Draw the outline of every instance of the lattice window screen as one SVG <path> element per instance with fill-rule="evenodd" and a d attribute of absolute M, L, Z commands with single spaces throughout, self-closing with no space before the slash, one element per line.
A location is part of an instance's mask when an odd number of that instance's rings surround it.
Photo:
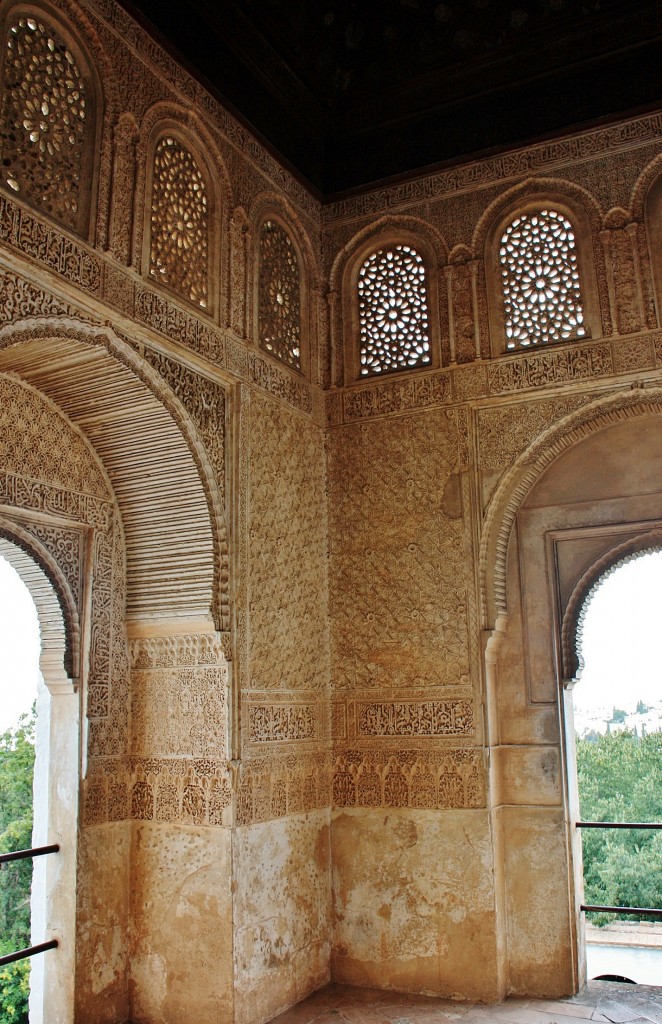
<path fill-rule="evenodd" d="M 499 251 L 505 316 L 506 348 L 513 349 L 551 342 L 569 340 L 586 336 L 573 226 L 560 212 L 552 209 L 517 216 L 508 226 L 502 237 Z"/>
<path fill-rule="evenodd" d="M 299 263 L 291 238 L 280 224 L 272 220 L 266 220 L 261 227 L 259 246 L 258 311 L 258 333 L 260 346 L 294 368 L 301 369 L 301 308 Z"/>
<path fill-rule="evenodd" d="M 10 22 L 5 41 L 2 106 L 0 116 L 0 147 L 3 184 L 69 228 L 79 230 L 82 221 L 85 182 L 81 181 L 85 145 L 90 125 L 83 76 L 70 49 L 54 29 L 41 19 L 23 15 Z"/>
<path fill-rule="evenodd" d="M 201 308 L 207 308 L 209 279 L 208 258 L 208 199 L 204 176 L 193 154 L 176 136 L 169 133 L 160 139 L 155 149 L 151 208 L 150 275 Z"/>
<path fill-rule="evenodd" d="M 360 375 L 365 376 L 391 370 L 401 370 L 429 364 L 431 359 L 430 353 L 426 275 L 423 260 L 414 249 L 406 245 L 398 245 L 390 249 L 377 250 L 367 258 L 360 269 L 358 283 L 360 335 Z"/>

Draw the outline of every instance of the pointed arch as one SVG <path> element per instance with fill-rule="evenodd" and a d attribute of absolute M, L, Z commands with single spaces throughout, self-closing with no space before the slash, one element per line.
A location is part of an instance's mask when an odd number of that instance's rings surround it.
<path fill-rule="evenodd" d="M 111 330 L 58 316 L 11 325 L 0 331 L 0 370 L 11 370 L 53 400 L 84 433 L 98 453 L 116 493 L 126 537 L 127 561 L 127 616 L 139 619 L 212 617 L 217 628 L 229 629 L 228 560 L 223 499 L 209 456 L 185 407 L 154 368 Z"/>
<path fill-rule="evenodd" d="M 619 421 L 642 415 L 662 412 L 662 388 L 652 387 L 643 391 L 639 388 L 627 388 L 600 398 L 561 419 L 535 439 L 504 473 L 487 507 L 479 546 L 479 569 L 481 612 L 484 629 L 494 629 L 500 615 L 507 615 L 506 582 L 506 563 L 509 540 L 516 516 L 527 496 L 543 473 L 559 455 L 582 439 Z"/>

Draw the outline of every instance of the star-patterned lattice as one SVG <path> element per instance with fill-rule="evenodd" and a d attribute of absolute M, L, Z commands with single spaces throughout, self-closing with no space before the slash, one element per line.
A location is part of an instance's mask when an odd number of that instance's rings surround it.
<path fill-rule="evenodd" d="M 42 20 L 25 15 L 10 23 L 5 41 L 2 112 L 0 120 L 0 145 L 2 152 L 2 179 L 5 185 L 69 228 L 78 229 L 81 195 L 81 169 L 88 124 L 84 80 L 74 56 L 56 32 Z"/>
<path fill-rule="evenodd" d="M 429 364 L 431 359 L 429 338 L 426 278 L 424 263 L 419 254 L 408 245 L 398 245 L 390 249 L 381 249 L 371 254 L 362 265 L 358 279 L 360 338 L 360 376 L 366 376 L 392 370 L 401 370 Z"/>
<path fill-rule="evenodd" d="M 204 176 L 193 154 L 178 138 L 169 134 L 160 139 L 155 151 L 151 214 L 150 275 L 201 308 L 206 308 L 208 300 L 208 206 Z"/>
<path fill-rule="evenodd" d="M 259 336 L 260 346 L 290 366 L 301 370 L 301 321 L 300 276 L 297 255 L 289 235 L 276 221 L 266 220 L 262 226 L 259 249 Z"/>
<path fill-rule="evenodd" d="M 510 223 L 502 237 L 499 251 L 505 314 L 506 348 L 512 349 L 556 341 L 565 341 L 586 336 L 573 226 L 559 211 L 543 210 L 535 213 L 520 215 Z"/>

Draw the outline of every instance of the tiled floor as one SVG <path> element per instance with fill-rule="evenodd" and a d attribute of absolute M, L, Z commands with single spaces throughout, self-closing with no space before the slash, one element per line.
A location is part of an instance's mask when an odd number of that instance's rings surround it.
<path fill-rule="evenodd" d="M 593 981 L 577 996 L 558 1000 L 510 999 L 495 1005 L 470 1004 L 423 996 L 408 995 L 332 984 L 275 1018 L 270 1024 L 389 1024 L 512 1024 L 586 1024 L 591 1021 L 613 1024 L 662 1024 L 662 988 Z"/>

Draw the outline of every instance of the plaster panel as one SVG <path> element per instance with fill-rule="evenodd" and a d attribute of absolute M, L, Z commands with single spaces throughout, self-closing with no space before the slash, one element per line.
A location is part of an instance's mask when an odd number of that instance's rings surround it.
<path fill-rule="evenodd" d="M 511 745 L 494 748 L 492 752 L 493 766 L 493 778 L 497 780 L 493 794 L 494 804 L 522 804 L 559 806 L 562 801 L 562 781 L 559 748 L 550 746 L 517 746 Z"/>
<path fill-rule="evenodd" d="M 385 811 L 361 809 L 336 813 L 332 823 L 332 848 L 334 909 L 334 942 L 332 966 L 334 981 L 482 1000 L 498 999 L 493 852 L 488 815 L 480 811 L 429 812 L 409 810 Z"/>
<path fill-rule="evenodd" d="M 569 876 L 568 850 L 563 810 L 506 807 L 497 812 L 503 849 L 507 914 L 508 984 L 510 993 L 541 997 L 555 997 L 575 990 L 572 931 L 570 917 Z"/>
<path fill-rule="evenodd" d="M 132 951 L 129 987 L 132 1019 L 143 1024 L 187 1024 L 194 1021 L 224 1024 L 232 1019 L 232 951 L 231 843 L 229 831 L 221 828 L 145 824 L 134 824 L 132 848 L 131 908 L 132 920 Z"/>
<path fill-rule="evenodd" d="M 247 492 L 246 521 L 242 524 L 246 541 L 246 597 L 250 639 L 249 644 L 248 678 L 242 680 L 242 689 L 321 690 L 328 683 L 328 659 L 325 466 L 322 431 L 308 420 L 256 391 L 243 406 L 245 447 L 242 471 Z"/>
<path fill-rule="evenodd" d="M 332 640 L 333 677 L 336 691 L 372 687 L 410 688 L 469 684 L 469 668 L 463 508 L 458 476 L 460 438 L 455 413 L 437 409 L 419 413 L 348 425 L 331 433 L 329 470 Z"/>
<path fill-rule="evenodd" d="M 234 838 L 235 890 L 235 1024 L 259 1024 L 329 981 L 330 887 L 329 811 L 321 811 L 238 828 Z"/>
<path fill-rule="evenodd" d="M 85 827 L 80 831 L 78 846 L 78 873 L 75 1000 L 75 1020 L 111 1024 L 129 1017 L 127 982 L 129 951 L 129 888 L 130 824 L 126 822 Z"/>

